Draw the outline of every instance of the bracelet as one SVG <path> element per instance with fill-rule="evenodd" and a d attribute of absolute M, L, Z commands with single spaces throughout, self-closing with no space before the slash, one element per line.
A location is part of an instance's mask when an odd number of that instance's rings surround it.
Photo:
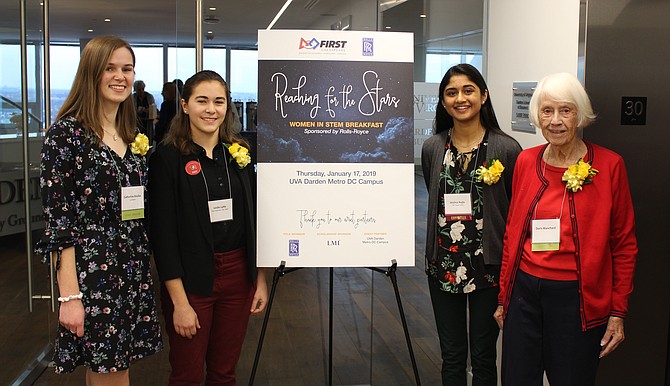
<path fill-rule="evenodd" d="M 58 300 L 60 302 L 67 302 L 73 300 L 79 300 L 83 298 L 83 294 L 84 293 L 80 292 L 79 293 L 75 295 L 71 295 L 63 297 L 58 297 L 57 301 Z"/>

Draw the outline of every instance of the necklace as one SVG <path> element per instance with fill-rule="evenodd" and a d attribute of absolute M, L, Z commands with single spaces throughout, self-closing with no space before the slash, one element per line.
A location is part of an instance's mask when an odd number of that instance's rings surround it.
<path fill-rule="evenodd" d="M 112 136 L 113 141 L 117 141 L 118 139 L 118 135 L 117 137 L 116 133 L 111 133 L 103 128 L 103 131 Z"/>
<path fill-rule="evenodd" d="M 454 141 L 453 131 L 453 127 L 450 133 L 450 134 L 450 135 L 452 142 L 457 148 L 461 148 L 471 150 L 474 145 L 480 143 L 483 139 L 485 135 L 486 131 L 482 128 L 482 133 L 480 137 L 472 142 L 464 146 L 460 146 L 456 144 L 456 141 Z"/>

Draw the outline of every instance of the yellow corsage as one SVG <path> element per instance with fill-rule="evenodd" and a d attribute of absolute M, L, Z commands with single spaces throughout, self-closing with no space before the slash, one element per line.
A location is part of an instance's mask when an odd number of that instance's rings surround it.
<path fill-rule="evenodd" d="M 486 162 L 476 170 L 477 181 L 480 182 L 482 181 L 488 185 L 492 185 L 498 182 L 504 169 L 505 169 L 501 162 L 497 159 L 493 159 Z"/>
<path fill-rule="evenodd" d="M 137 154 L 143 156 L 145 156 L 150 148 L 149 141 L 148 137 L 144 134 L 138 133 L 135 138 L 133 142 L 130 144 L 131 150 L 133 154 Z"/>
<path fill-rule="evenodd" d="M 572 192 L 576 192 L 582 189 L 583 184 L 588 184 L 592 182 L 592 178 L 599 172 L 591 166 L 590 161 L 584 162 L 581 157 L 578 162 L 568 167 L 562 177 L 562 181 L 566 181 L 566 189 L 570 189 Z"/>
<path fill-rule="evenodd" d="M 248 149 L 242 146 L 237 143 L 230 144 L 225 144 L 226 147 L 231 155 L 231 159 L 235 160 L 240 168 L 244 168 L 246 166 L 251 162 L 251 158 L 248 153 Z"/>

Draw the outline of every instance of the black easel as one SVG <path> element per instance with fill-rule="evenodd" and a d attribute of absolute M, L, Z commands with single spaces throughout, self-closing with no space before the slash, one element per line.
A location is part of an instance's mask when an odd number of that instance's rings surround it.
<path fill-rule="evenodd" d="M 279 278 L 289 273 L 303 268 L 286 268 L 286 262 L 281 260 L 281 264 L 275 270 L 269 298 L 255 357 L 249 382 L 249 386 L 253 386 L 254 381 L 267 327 L 272 306 Z M 382 273 L 391 279 L 395 294 L 401 320 L 417 386 L 421 385 L 418 371 L 405 316 L 398 288 L 396 275 L 397 263 L 393 258 L 391 267 L 387 270 L 383 270 L 379 268 L 369 267 L 367 269 Z M 328 386 L 332 385 L 333 319 L 333 269 L 331 266 L 330 271 L 329 298 L 329 337 Z"/>
<path fill-rule="evenodd" d="M 421 385 L 420 379 L 416 362 L 406 321 L 405 314 L 403 309 L 398 287 L 397 282 L 396 270 L 397 268 L 397 262 L 393 258 L 391 267 L 385 271 L 381 269 L 373 267 L 367 268 L 377 272 L 380 272 L 389 277 L 392 283 L 394 290 L 401 320 L 409 353 L 414 373 L 416 384 L 417 386 Z"/>

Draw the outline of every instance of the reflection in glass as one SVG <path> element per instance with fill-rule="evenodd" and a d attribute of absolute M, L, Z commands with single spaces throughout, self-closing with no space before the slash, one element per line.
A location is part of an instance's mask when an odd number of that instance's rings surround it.
<path fill-rule="evenodd" d="M 195 47 L 168 47 L 168 81 L 178 78 L 184 81 L 194 74 L 196 66 L 195 63 Z"/>
<path fill-rule="evenodd" d="M 231 50 L 231 68 L 230 83 L 232 98 L 236 101 L 257 101 L 258 71 L 258 52 L 254 50 Z"/>
<path fill-rule="evenodd" d="M 1 44 L 0 49 L 0 57 L 2 57 L 2 64 L 0 68 L 0 139 L 16 138 L 22 135 L 22 118 L 21 105 L 22 101 L 21 86 L 21 57 L 19 44 Z M 42 120 L 42 113 L 41 98 L 37 98 L 36 86 L 41 80 L 35 72 L 35 52 L 43 47 L 29 44 L 27 48 L 28 88 L 27 92 L 28 100 L 28 121 L 29 133 L 39 133 Z"/>
<path fill-rule="evenodd" d="M 162 102 L 161 90 L 164 82 L 163 71 L 163 47 L 151 47 L 133 46 L 133 50 L 136 58 L 135 71 L 135 80 L 142 80 L 145 84 L 145 91 L 151 94 L 155 99 L 156 106 L 160 106 Z"/>

